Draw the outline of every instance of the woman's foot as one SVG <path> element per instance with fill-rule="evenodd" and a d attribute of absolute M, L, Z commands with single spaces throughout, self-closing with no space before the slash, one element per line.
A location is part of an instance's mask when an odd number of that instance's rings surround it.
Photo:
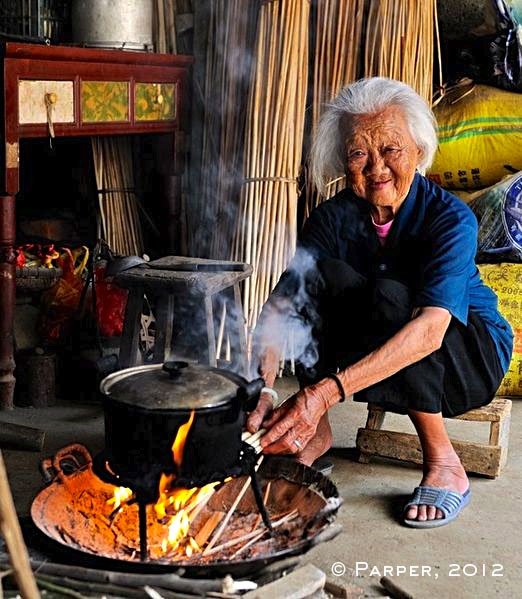
<path fill-rule="evenodd" d="M 429 460 L 424 463 L 424 475 L 419 486 L 428 486 L 446 489 L 463 494 L 469 487 L 469 481 L 465 471 L 456 453 L 452 452 L 453 453 Z M 433 506 L 420 505 L 410 507 L 405 515 L 405 519 L 423 521 L 445 518 L 443 512 Z"/>

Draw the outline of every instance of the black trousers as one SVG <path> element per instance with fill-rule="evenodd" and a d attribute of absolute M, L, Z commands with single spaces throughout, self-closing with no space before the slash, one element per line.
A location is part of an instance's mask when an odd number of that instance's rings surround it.
<path fill-rule="evenodd" d="M 470 312 L 467 327 L 453 317 L 440 349 L 386 379 L 355 394 L 355 400 L 379 405 L 388 411 L 404 414 L 411 409 L 451 417 L 487 404 L 492 400 L 503 378 L 503 374 L 495 345 L 482 320 L 477 314 Z M 321 285 L 315 285 L 316 300 L 321 321 L 314 329 L 314 336 L 318 346 L 319 360 L 313 368 L 298 367 L 298 377 L 302 387 L 322 378 L 325 373 L 345 368 L 379 347 L 390 338 L 411 319 L 413 308 L 411 291 L 405 284 L 392 278 L 377 278 L 369 280 L 342 261 L 329 260 L 319 263 Z"/>

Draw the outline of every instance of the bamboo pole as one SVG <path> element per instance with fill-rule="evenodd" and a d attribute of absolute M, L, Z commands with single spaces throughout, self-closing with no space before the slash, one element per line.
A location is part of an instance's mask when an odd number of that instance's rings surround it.
<path fill-rule="evenodd" d="M 21 531 L 9 485 L 5 464 L 0 450 L 0 531 L 5 540 L 14 576 L 23 598 L 26 599 L 38 599 L 40 596 L 30 564 L 26 546 Z"/>

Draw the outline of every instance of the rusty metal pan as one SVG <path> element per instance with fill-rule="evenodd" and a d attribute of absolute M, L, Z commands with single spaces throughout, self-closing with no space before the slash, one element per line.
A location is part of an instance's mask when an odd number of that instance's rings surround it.
<path fill-rule="evenodd" d="M 227 561 L 215 561 L 197 564 L 186 561 L 149 560 L 142 562 L 135 558 L 119 559 L 104 556 L 96 547 L 96 542 L 86 544 L 78 542 L 81 533 L 73 528 L 64 529 L 62 523 L 66 512 L 74 509 L 75 497 L 90 490 L 93 484 L 92 460 L 88 451 L 82 445 L 71 445 L 59 451 L 53 459 L 44 460 L 42 469 L 47 485 L 36 495 L 31 507 L 31 519 L 40 533 L 40 539 L 46 552 L 52 552 L 52 558 L 60 561 L 107 569 L 140 572 L 169 572 L 183 570 L 188 577 L 208 576 L 215 577 L 227 574 L 237 577 L 252 575 L 275 561 L 302 554 L 318 544 L 331 539 L 340 532 L 340 526 L 332 524 L 342 501 L 333 482 L 315 470 L 287 459 L 272 457 L 265 459 L 259 472 L 261 480 L 283 480 L 302 486 L 321 498 L 320 509 L 310 517 L 300 539 L 283 549 L 249 559 L 239 558 Z M 98 479 L 96 484 L 110 487 Z"/>

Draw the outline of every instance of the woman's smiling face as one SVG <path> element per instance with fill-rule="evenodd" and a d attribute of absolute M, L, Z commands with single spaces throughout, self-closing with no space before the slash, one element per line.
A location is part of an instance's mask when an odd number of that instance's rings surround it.
<path fill-rule="evenodd" d="M 422 156 L 422 152 L 417 146 L 410 132 L 402 110 L 394 105 L 379 113 L 364 115 L 358 115 L 351 117 L 346 139 L 346 171 L 348 183 L 357 196 L 365 199 L 377 208 L 388 208 L 395 214 L 407 195 L 414 177 L 416 169 Z"/>

